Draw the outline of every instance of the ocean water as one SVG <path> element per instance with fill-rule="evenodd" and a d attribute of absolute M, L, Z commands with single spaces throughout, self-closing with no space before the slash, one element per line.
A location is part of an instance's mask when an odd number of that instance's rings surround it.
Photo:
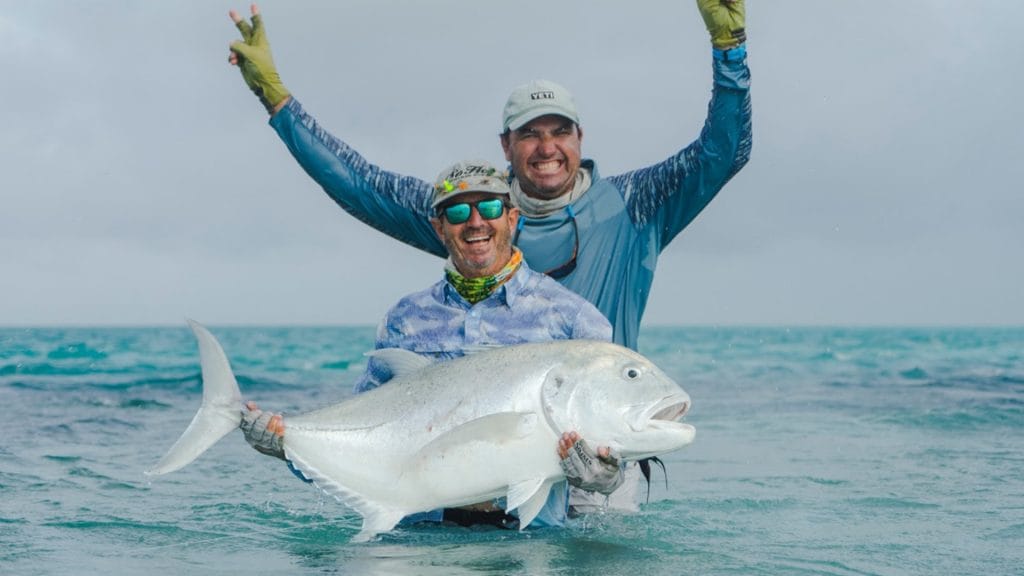
<path fill-rule="evenodd" d="M 637 514 L 604 513 L 587 516 L 566 529 L 517 532 L 446 527 L 401 528 L 366 544 L 349 543 L 359 526 L 358 515 L 294 478 L 281 463 L 250 450 L 239 433 L 230 435 L 186 469 L 153 480 L 144 475 L 190 422 L 201 396 L 197 350 L 190 332 L 185 327 L 0 329 L 0 398 L 5 426 L 0 441 L 0 574 L 437 574 L 673 575 L 692 574 L 989 575 L 1024 574 L 1024 328 L 644 328 L 640 349 L 686 388 L 695 403 L 687 419 L 699 430 L 694 444 L 665 458 L 666 476 L 656 467 L 648 501 Z M 273 410 L 304 411 L 346 397 L 372 342 L 372 328 L 331 327 L 271 328 L 213 327 L 237 373 L 244 395 Z"/>

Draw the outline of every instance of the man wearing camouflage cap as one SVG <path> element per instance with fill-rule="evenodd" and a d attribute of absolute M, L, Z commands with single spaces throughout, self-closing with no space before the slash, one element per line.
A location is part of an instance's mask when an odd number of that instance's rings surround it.
<path fill-rule="evenodd" d="M 375 349 L 401 348 L 440 362 L 465 355 L 468 349 L 565 339 L 611 340 L 611 325 L 593 305 L 545 275 L 531 270 L 510 240 L 520 213 L 510 203 L 506 173 L 483 161 L 463 161 L 443 170 L 434 184 L 431 204 L 435 215 L 430 221 L 449 254 L 443 279 L 424 290 L 405 296 L 388 311 L 378 328 Z M 557 447 L 569 484 L 588 491 L 606 494 L 613 492 L 624 479 L 618 460 L 608 448 L 592 449 L 572 431 L 565 431 Z M 286 432 L 282 416 L 261 412 L 253 403 L 243 415 L 242 427 L 248 441 L 259 451 L 284 459 L 280 440 Z M 439 510 L 411 516 L 406 522 L 447 520 L 462 524 L 493 524 L 513 528 L 518 520 L 505 514 L 499 505 L 484 503 L 466 508 Z M 561 482 L 552 487 L 546 505 L 530 526 L 562 526 L 568 516 L 568 482 Z M 356 385 L 357 394 L 387 383 L 393 376 L 387 364 L 371 356 L 365 372 Z"/>

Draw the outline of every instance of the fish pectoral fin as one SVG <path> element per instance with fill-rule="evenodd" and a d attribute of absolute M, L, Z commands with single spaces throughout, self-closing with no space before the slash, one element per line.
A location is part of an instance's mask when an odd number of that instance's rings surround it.
<path fill-rule="evenodd" d="M 474 443 L 489 443 L 500 444 L 528 436 L 536 427 L 538 418 L 535 412 L 504 412 L 486 416 L 468 421 L 445 432 L 421 448 L 416 457 L 420 459 L 429 459 L 436 456 L 443 456 L 451 450 Z"/>
<path fill-rule="evenodd" d="M 547 501 L 550 489 L 554 482 L 548 479 L 541 478 L 526 480 L 510 485 L 507 497 L 507 511 L 517 510 L 518 512 L 520 530 L 524 529 L 537 515 Z"/>

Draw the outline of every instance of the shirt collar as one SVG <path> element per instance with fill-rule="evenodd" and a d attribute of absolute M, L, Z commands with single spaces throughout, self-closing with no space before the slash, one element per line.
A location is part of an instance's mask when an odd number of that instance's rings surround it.
<path fill-rule="evenodd" d="M 525 271 L 529 268 L 524 260 L 516 272 L 490 296 L 477 304 L 483 304 L 497 299 L 499 303 L 511 308 L 514 304 L 515 300 L 522 292 L 526 286 L 530 272 Z M 454 287 L 446 280 L 442 279 L 441 283 L 445 302 L 451 304 L 455 304 L 467 310 L 473 307 L 468 301 L 460 295 Z"/>

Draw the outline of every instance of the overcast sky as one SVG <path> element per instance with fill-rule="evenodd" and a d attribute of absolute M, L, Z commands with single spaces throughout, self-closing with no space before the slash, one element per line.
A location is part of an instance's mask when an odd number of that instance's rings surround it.
<path fill-rule="evenodd" d="M 209 324 L 374 324 L 398 297 L 439 279 L 442 261 L 374 232 L 343 212 L 302 172 L 268 124 L 266 114 L 226 58 L 237 32 L 226 14 L 231 7 L 248 14 L 248 4 L 208 0 L 184 2 L 0 0 L 0 101 L 5 111 L 0 139 L 0 325 L 179 324 L 188 316 Z M 754 117 L 753 159 L 693 224 L 663 252 L 645 324 L 1024 324 L 1024 114 L 1021 110 L 1024 3 L 1011 0 L 908 0 L 897 2 L 749 0 L 747 14 Z M 288 88 L 324 126 L 380 166 L 431 180 L 444 165 L 469 156 L 504 162 L 497 139 L 502 105 L 511 87 L 536 77 L 559 81 L 574 92 L 585 129 L 584 151 L 607 176 L 660 161 L 697 138 L 712 88 L 709 42 L 694 1 L 603 1 L 363 0 L 303 3 L 269 0 L 261 3 L 279 70 Z"/>

